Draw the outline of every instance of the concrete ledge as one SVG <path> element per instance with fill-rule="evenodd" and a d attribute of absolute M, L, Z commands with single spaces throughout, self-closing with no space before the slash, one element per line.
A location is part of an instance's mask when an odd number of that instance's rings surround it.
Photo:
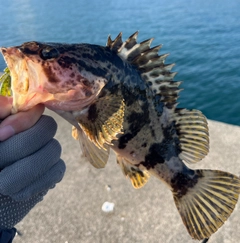
<path fill-rule="evenodd" d="M 67 165 L 67 171 L 63 181 L 47 194 L 43 202 L 39 203 L 17 227 L 21 234 L 16 237 L 14 242 L 19 243 L 83 243 L 170 243 L 192 243 L 197 241 L 191 239 L 183 225 L 172 198 L 171 192 L 157 179 L 151 178 L 145 187 L 139 190 L 133 189 L 130 182 L 124 178 L 113 157 L 109 161 L 105 169 L 98 170 L 94 168 L 81 157 L 81 152 L 78 143 L 71 136 L 71 126 L 57 115 L 53 114 L 59 125 L 56 137 L 62 145 L 63 149 L 62 157 Z M 240 127 L 229 125 L 209 120 L 211 146 L 209 156 L 194 166 L 196 168 L 207 168 L 224 170 L 239 175 L 240 171 Z M 238 242 L 240 238 L 240 222 L 239 218 L 240 210 L 239 202 L 232 215 L 222 228 L 212 236 L 208 243 L 227 243 Z M 100 209 L 105 201 L 113 202 L 115 206 L 113 213 L 107 214 Z"/>

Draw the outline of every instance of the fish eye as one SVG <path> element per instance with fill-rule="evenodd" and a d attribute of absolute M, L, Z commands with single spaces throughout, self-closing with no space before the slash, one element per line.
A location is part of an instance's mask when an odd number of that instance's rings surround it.
<path fill-rule="evenodd" d="M 45 48 L 40 51 L 40 57 L 44 60 L 55 58 L 59 57 L 59 51 L 57 49 L 49 47 Z"/>

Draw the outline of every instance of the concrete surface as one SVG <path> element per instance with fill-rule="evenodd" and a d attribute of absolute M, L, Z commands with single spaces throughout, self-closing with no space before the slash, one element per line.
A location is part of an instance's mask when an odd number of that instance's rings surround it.
<path fill-rule="evenodd" d="M 50 191 L 42 202 L 37 205 L 17 227 L 20 234 L 16 236 L 14 243 L 134 243 L 188 243 L 199 242 L 191 239 L 183 225 L 173 201 L 171 193 L 166 186 L 155 178 L 151 178 L 144 188 L 136 190 L 132 187 L 130 181 L 125 179 L 113 156 L 112 156 L 105 169 L 98 170 L 93 167 L 82 158 L 78 142 L 71 138 L 71 126 L 61 118 L 53 114 L 59 125 L 56 137 L 60 142 L 63 148 L 62 157 L 68 166 L 64 179 L 54 189 Z M 224 170 L 240 175 L 240 131 L 239 127 L 212 121 L 209 122 L 211 146 L 209 155 L 203 161 L 196 164 L 194 168 L 207 168 Z M 232 215 L 220 230 L 211 237 L 208 243 L 226 243 L 239 242 L 240 236 L 240 207 L 238 203 Z M 101 208 L 105 201 L 113 202 L 115 206 L 114 211 L 108 214 L 103 212 Z"/>

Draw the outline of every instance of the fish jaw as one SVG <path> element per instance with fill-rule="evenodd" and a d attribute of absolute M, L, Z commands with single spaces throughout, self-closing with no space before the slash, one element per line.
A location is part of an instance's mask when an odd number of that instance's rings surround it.
<path fill-rule="evenodd" d="M 30 109 L 36 105 L 52 99 L 53 95 L 45 91 L 44 91 L 43 87 L 40 83 L 44 83 L 45 76 L 40 74 L 42 73 L 38 71 L 37 73 L 31 60 L 26 57 L 18 48 L 14 47 L 4 48 L 4 47 L 0 49 L 6 62 L 10 71 L 11 79 L 11 85 L 13 101 L 12 112 L 13 114 L 19 111 L 25 111 Z"/>

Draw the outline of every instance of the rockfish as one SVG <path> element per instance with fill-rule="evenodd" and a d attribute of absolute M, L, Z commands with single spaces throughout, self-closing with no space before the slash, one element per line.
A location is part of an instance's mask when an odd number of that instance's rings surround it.
<path fill-rule="evenodd" d="M 106 47 L 89 44 L 71 44 L 28 42 L 16 47 L 0 48 L 9 69 L 12 81 L 13 113 L 29 109 L 39 103 L 43 103 L 48 108 L 54 111 L 71 123 L 74 127 L 73 132 L 74 137 L 79 140 L 83 153 L 91 164 L 97 168 L 103 168 L 106 164 L 111 148 L 116 154 L 117 162 L 125 175 L 130 179 L 134 188 L 139 188 L 145 185 L 151 175 L 155 176 L 166 184 L 172 192 L 175 203 L 183 222 L 192 238 L 200 240 L 209 237 L 221 227 L 232 212 L 237 202 L 240 191 L 240 179 L 236 176 L 226 172 L 215 170 L 193 170 L 187 167 L 184 163 L 196 163 L 205 157 L 209 150 L 209 135 L 206 117 L 199 111 L 177 108 L 177 101 L 180 90 L 179 86 L 181 82 L 173 81 L 176 72 L 170 72 L 174 64 L 165 64 L 167 54 L 158 55 L 161 45 L 151 47 L 152 38 L 138 44 L 137 39 L 137 31 L 123 43 L 121 32 L 113 41 L 109 36 Z"/>

